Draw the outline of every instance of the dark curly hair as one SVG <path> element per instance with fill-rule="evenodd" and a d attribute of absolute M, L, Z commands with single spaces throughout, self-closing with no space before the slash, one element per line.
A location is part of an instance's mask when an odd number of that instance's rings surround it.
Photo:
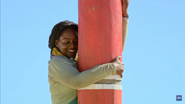
<path fill-rule="evenodd" d="M 55 40 L 59 39 L 59 38 L 65 30 L 69 28 L 74 29 L 77 33 L 78 31 L 78 25 L 71 21 L 66 20 L 61 22 L 60 22 L 54 26 L 49 37 L 48 47 L 51 49 L 51 52 L 53 48 L 56 47 L 55 44 Z"/>

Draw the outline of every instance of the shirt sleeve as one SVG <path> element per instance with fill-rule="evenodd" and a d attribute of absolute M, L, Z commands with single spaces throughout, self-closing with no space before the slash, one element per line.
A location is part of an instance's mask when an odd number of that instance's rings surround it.
<path fill-rule="evenodd" d="M 80 73 L 76 68 L 72 66 L 68 63 L 62 59 L 60 58 L 54 58 L 50 60 L 49 65 L 49 77 L 53 80 L 57 81 L 65 85 L 74 89 L 77 89 L 82 88 L 89 85 L 94 83 L 110 75 L 116 75 L 116 70 L 115 66 L 111 63 L 104 64 L 102 65 L 98 65 L 94 67 L 93 68 L 86 71 Z"/>
<path fill-rule="evenodd" d="M 124 52 L 124 49 L 126 41 L 127 34 L 128 28 L 128 17 L 123 17 L 122 30 L 122 47 L 123 45 L 122 49 Z"/>

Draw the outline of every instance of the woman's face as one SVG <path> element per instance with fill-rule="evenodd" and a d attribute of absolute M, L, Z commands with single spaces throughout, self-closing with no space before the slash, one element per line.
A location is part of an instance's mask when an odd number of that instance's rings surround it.
<path fill-rule="evenodd" d="M 56 48 L 57 47 L 58 47 L 60 51 L 61 51 L 63 55 L 67 56 L 69 58 L 75 58 L 78 48 L 78 38 L 75 30 L 70 28 L 69 28 L 65 30 L 59 38 L 59 39 L 55 41 Z"/>

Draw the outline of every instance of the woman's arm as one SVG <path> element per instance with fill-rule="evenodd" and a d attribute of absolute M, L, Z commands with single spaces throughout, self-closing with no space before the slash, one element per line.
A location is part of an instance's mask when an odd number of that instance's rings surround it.
<path fill-rule="evenodd" d="M 128 28 L 128 18 L 127 17 L 123 17 L 123 21 L 122 30 L 122 44 L 123 48 L 122 46 L 122 51 L 124 51 L 124 49 L 126 41 L 127 34 Z"/>
<path fill-rule="evenodd" d="M 101 65 L 96 66 L 89 70 L 79 73 L 79 71 L 68 63 L 62 59 L 60 58 L 54 58 L 50 60 L 49 65 L 49 76 L 50 78 L 63 84 L 74 89 L 78 89 L 89 85 L 94 83 L 110 75 L 116 75 L 116 68 L 113 63 L 109 63 Z"/>
<path fill-rule="evenodd" d="M 124 50 L 125 45 L 126 41 L 128 26 L 128 16 L 129 18 L 128 14 L 128 10 L 129 0 L 122 0 L 122 13 L 123 19 L 122 32 L 122 46 L 123 46 L 122 50 Z"/>

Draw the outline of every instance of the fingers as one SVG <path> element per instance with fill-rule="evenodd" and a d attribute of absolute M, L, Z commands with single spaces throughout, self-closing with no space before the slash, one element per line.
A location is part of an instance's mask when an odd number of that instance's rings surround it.
<path fill-rule="evenodd" d="M 127 4 L 129 4 L 130 0 L 126 0 Z"/>
<path fill-rule="evenodd" d="M 122 74 L 124 71 L 124 65 L 123 67 Z"/>
<path fill-rule="evenodd" d="M 121 58 L 121 56 L 117 56 L 117 58 L 115 59 L 120 60 Z"/>
<path fill-rule="evenodd" d="M 112 62 L 119 61 L 121 58 L 121 56 L 117 56 Z"/>
<path fill-rule="evenodd" d="M 131 0 L 122 0 L 122 3 L 126 3 L 128 5 L 130 1 Z"/>
<path fill-rule="evenodd" d="M 123 78 L 122 74 L 120 74 L 120 77 Z"/>
<path fill-rule="evenodd" d="M 121 60 L 121 56 L 117 56 L 118 61 L 120 58 Z"/>
<path fill-rule="evenodd" d="M 116 57 L 115 59 L 111 62 L 115 62 L 116 61 Z"/>
<path fill-rule="evenodd" d="M 123 10 L 127 10 L 128 6 L 130 1 L 128 0 L 122 0 L 122 2 Z"/>
<path fill-rule="evenodd" d="M 116 61 L 120 62 L 122 61 L 120 61 L 121 57 L 121 56 L 117 56 Z"/>
<path fill-rule="evenodd" d="M 124 71 L 124 66 L 118 66 L 118 70 L 117 68 L 116 74 L 120 76 L 122 79 L 122 74 Z"/>
<path fill-rule="evenodd" d="M 123 65 L 124 67 L 124 63 L 120 63 Z"/>
<path fill-rule="evenodd" d="M 121 67 L 120 70 L 121 73 L 125 72 L 124 71 L 124 67 Z"/>
<path fill-rule="evenodd" d="M 125 64 L 120 61 L 121 57 L 122 56 L 117 56 L 112 62 L 114 63 L 115 62 L 119 64 L 123 65 Z"/>

